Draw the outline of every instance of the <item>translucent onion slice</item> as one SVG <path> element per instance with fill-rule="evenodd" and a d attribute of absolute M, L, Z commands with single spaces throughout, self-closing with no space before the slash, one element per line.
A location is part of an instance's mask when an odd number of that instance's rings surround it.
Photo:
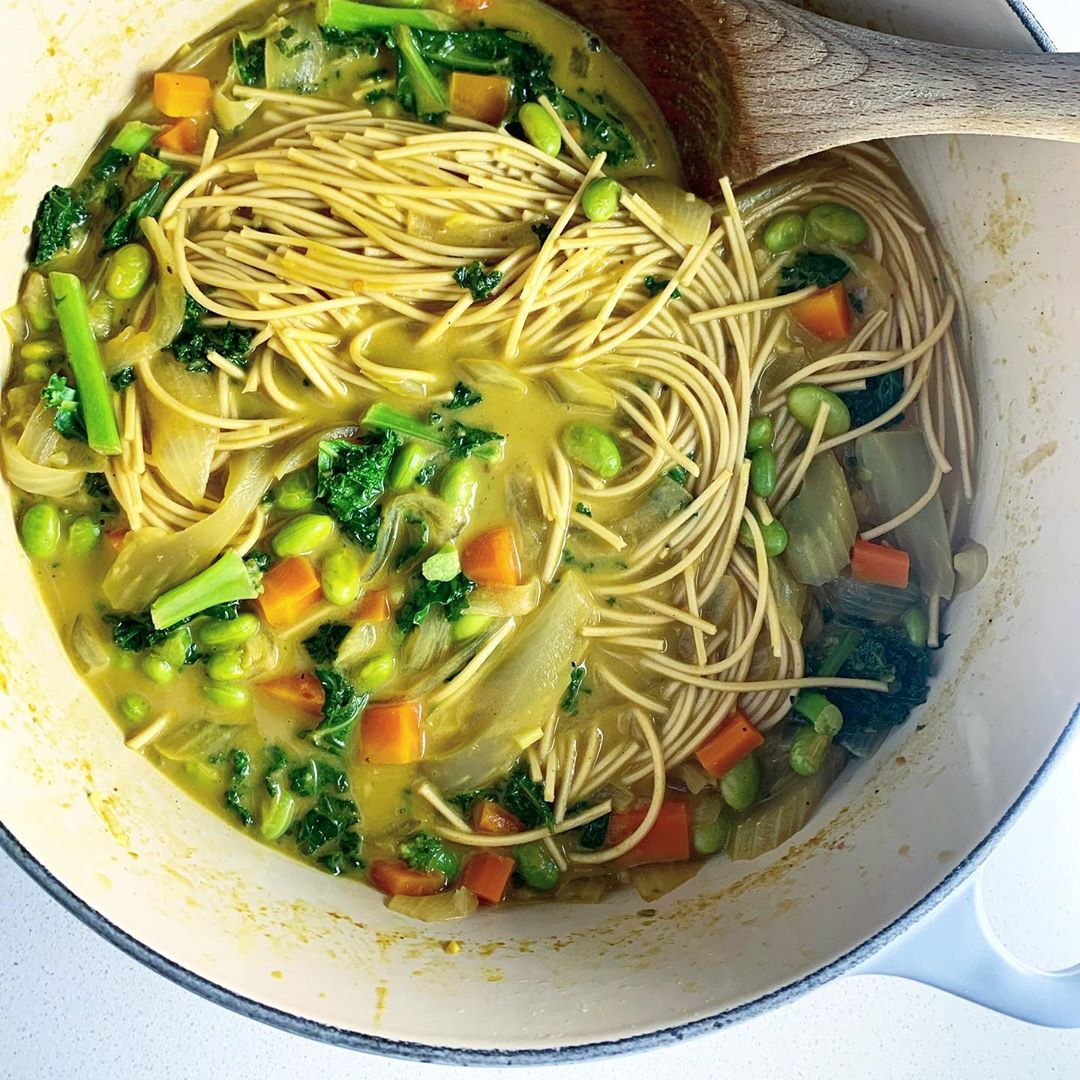
<path fill-rule="evenodd" d="M 690 245 L 703 242 L 709 234 L 712 216 L 712 210 L 708 203 L 668 180 L 658 176 L 642 176 L 625 181 L 626 187 L 643 198 L 655 210 L 675 239 L 684 244 Z"/>
<path fill-rule="evenodd" d="M 406 896 L 393 896 L 387 902 L 387 907 L 397 913 L 427 923 L 445 922 L 468 917 L 478 908 L 478 900 L 466 887 L 460 887 L 451 891 L 446 891 L 429 896 L 414 897 Z"/>

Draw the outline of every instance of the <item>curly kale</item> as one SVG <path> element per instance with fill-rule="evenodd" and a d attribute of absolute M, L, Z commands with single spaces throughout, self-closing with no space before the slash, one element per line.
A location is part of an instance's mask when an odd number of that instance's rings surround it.
<path fill-rule="evenodd" d="M 455 386 L 453 393 L 449 401 L 445 403 L 445 409 L 456 410 L 468 408 L 478 405 L 483 401 L 483 395 L 478 391 L 468 386 L 459 380 Z"/>
<path fill-rule="evenodd" d="M 463 289 L 467 289 L 471 292 L 473 299 L 478 301 L 487 299 L 502 280 L 502 273 L 497 270 L 485 271 L 482 263 L 477 259 L 471 263 L 462 265 L 454 270 L 452 275 L 455 282 Z"/>
<path fill-rule="evenodd" d="M 321 624 L 314 633 L 302 641 L 302 645 L 316 664 L 331 664 L 336 660 L 340 646 L 351 628 L 347 623 L 332 621 Z"/>
<path fill-rule="evenodd" d="M 497 801 L 529 829 L 544 826 L 551 828 L 554 824 L 554 813 L 552 808 L 544 799 L 542 786 L 530 778 L 526 770 L 519 766 L 513 770 L 507 778 L 497 786 Z"/>
<path fill-rule="evenodd" d="M 244 827 L 252 826 L 254 819 L 254 815 L 245 803 L 248 792 L 248 778 L 250 774 L 250 757 L 246 751 L 235 747 L 230 753 L 231 777 L 229 784 L 224 793 L 224 804 L 238 819 Z"/>
<path fill-rule="evenodd" d="M 252 41 L 245 46 L 239 36 L 233 40 L 233 65 L 236 71 L 238 83 L 245 86 L 262 86 L 265 82 L 265 55 L 266 43 L 265 38 Z"/>
<path fill-rule="evenodd" d="M 813 285 L 819 288 L 825 288 L 842 280 L 849 274 L 850 268 L 844 260 L 832 255 L 804 250 L 798 254 L 790 264 L 783 267 L 780 272 L 781 282 L 777 295 L 784 295 Z"/>
<path fill-rule="evenodd" d="M 324 440 L 319 443 L 317 497 L 335 519 L 347 537 L 368 550 L 375 548 L 381 517 L 377 502 L 384 490 L 388 471 L 394 454 L 401 441 L 393 431 L 381 431 L 356 442 L 345 439 Z"/>
<path fill-rule="evenodd" d="M 367 693 L 358 694 L 344 676 L 330 668 L 317 668 L 315 673 L 324 690 L 324 701 L 322 709 L 322 720 L 319 725 L 307 733 L 312 742 L 320 749 L 335 756 L 342 756 L 348 740 L 367 701 Z"/>
<path fill-rule="evenodd" d="M 41 396 L 46 408 L 53 410 L 53 426 L 64 438 L 86 442 L 87 434 L 81 407 L 76 388 L 68 385 L 66 377 L 52 374 L 42 390 Z"/>
<path fill-rule="evenodd" d="M 456 460 L 465 458 L 474 454 L 477 450 L 494 442 L 501 442 L 505 440 L 505 435 L 487 430 L 464 425 L 457 421 L 453 421 L 449 426 L 446 432 L 449 438 L 447 449 L 449 456 Z"/>
<path fill-rule="evenodd" d="M 71 249 L 76 231 L 89 222 L 90 214 L 83 202 L 70 187 L 53 186 L 42 199 L 37 211 L 33 227 L 32 255 L 31 259 L 32 265 L 39 266 L 50 261 L 60 253 Z"/>
<path fill-rule="evenodd" d="M 467 606 L 469 594 L 475 589 L 475 582 L 460 572 L 449 581 L 429 581 L 420 576 L 415 579 L 411 590 L 398 612 L 396 621 L 399 630 L 407 634 L 424 622 L 434 606 L 441 606 L 447 620 L 453 622 L 461 618 Z"/>
<path fill-rule="evenodd" d="M 288 775 L 290 791 L 302 796 L 313 796 L 329 790 L 344 794 L 350 790 L 346 774 L 327 761 L 312 757 L 306 763 L 291 770 Z"/>
<path fill-rule="evenodd" d="M 567 687 L 560 701 L 560 710 L 569 715 L 577 715 L 579 703 L 579 697 L 582 690 L 582 683 L 587 672 L 586 664 L 583 662 L 579 664 L 573 662 Z"/>
<path fill-rule="evenodd" d="M 439 872 L 449 881 L 453 881 L 460 873 L 460 860 L 454 852 L 447 848 L 441 838 L 426 832 L 418 832 L 403 842 L 399 848 L 399 855 L 411 868 L 425 872 Z"/>
<path fill-rule="evenodd" d="M 129 366 L 119 370 L 112 375 L 109 380 L 113 388 L 118 392 L 122 392 L 136 381 L 135 367 Z"/>
<path fill-rule="evenodd" d="M 646 275 L 644 279 L 644 286 L 646 291 L 650 297 L 654 297 L 660 293 L 667 287 L 670 282 L 670 278 L 659 278 L 652 275 Z M 677 286 L 673 291 L 670 300 L 681 300 L 681 293 Z"/>
<path fill-rule="evenodd" d="M 904 389 L 902 373 L 898 370 L 867 378 L 866 389 L 845 392 L 839 395 L 848 407 L 851 419 L 851 428 L 860 427 L 871 422 L 898 402 L 903 394 Z M 887 423 L 886 428 L 902 421 L 903 412 Z"/>
<path fill-rule="evenodd" d="M 361 869 L 365 866 L 362 856 L 362 838 L 357 829 L 359 815 L 355 804 L 351 799 L 334 797 L 324 793 L 319 795 L 311 809 L 298 820 L 293 831 L 298 850 L 334 876 Z"/>
<path fill-rule="evenodd" d="M 189 295 L 185 300 L 184 316 L 180 331 L 167 348 L 173 352 L 175 358 L 191 372 L 208 373 L 214 368 L 207 356 L 211 351 L 240 368 L 245 368 L 251 341 L 255 334 L 253 329 L 239 327 L 230 322 L 221 327 L 204 326 L 203 321 L 208 312 Z"/>

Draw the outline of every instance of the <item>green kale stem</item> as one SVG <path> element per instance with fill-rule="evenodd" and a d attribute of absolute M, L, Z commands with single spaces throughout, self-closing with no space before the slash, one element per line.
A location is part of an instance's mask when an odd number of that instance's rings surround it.
<path fill-rule="evenodd" d="M 854 651 L 860 640 L 860 633 L 854 629 L 848 629 L 837 640 L 832 649 L 822 662 L 815 674 L 817 677 L 826 678 L 835 677 Z"/>
<path fill-rule="evenodd" d="M 113 406 L 113 400 L 98 346 L 90 321 L 85 290 L 81 280 L 73 274 L 53 271 L 48 276 L 54 307 L 67 354 L 75 379 L 89 446 L 97 452 L 106 455 L 121 454 L 122 446 Z"/>
<path fill-rule="evenodd" d="M 460 21 L 451 16 L 421 8 L 379 6 L 348 0 L 319 0 L 316 9 L 316 19 L 320 26 L 346 33 L 356 33 L 374 29 L 388 29 L 399 25 L 423 29 L 448 31 L 462 28 Z"/>
<path fill-rule="evenodd" d="M 211 566 L 186 582 L 162 594 L 151 605 L 150 612 L 154 627 L 160 629 L 169 627 L 215 606 L 241 600 L 253 599 L 259 595 L 261 575 L 241 558 L 235 550 L 229 549 Z"/>
<path fill-rule="evenodd" d="M 434 426 L 418 420 L 382 403 L 376 403 L 369 408 L 361 421 L 365 426 L 379 430 L 392 431 L 404 436 L 428 442 L 448 451 L 451 444 L 451 437 Z M 483 460 L 493 460 L 498 458 L 501 452 L 501 442 L 495 441 L 478 447 L 472 451 L 472 455 Z"/>

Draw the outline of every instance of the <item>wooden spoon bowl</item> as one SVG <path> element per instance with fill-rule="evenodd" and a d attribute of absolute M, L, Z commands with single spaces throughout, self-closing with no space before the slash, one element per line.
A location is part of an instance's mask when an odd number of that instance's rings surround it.
<path fill-rule="evenodd" d="M 713 195 L 722 174 L 739 184 L 808 154 L 867 139 L 941 133 L 1002 134 L 1080 141 L 1080 54 L 1024 54 L 957 48 L 909 40 L 840 23 L 773 0 L 555 0 L 554 5 L 595 33 L 629 66 L 657 101 L 675 135 L 689 185 L 701 194 Z"/>

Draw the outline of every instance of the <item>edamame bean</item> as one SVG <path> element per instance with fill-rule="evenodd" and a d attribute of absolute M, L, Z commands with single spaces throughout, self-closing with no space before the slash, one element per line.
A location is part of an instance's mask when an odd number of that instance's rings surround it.
<path fill-rule="evenodd" d="M 789 411 L 796 421 L 807 430 L 812 430 L 816 422 L 821 405 L 827 406 L 828 411 L 823 432 L 824 438 L 831 438 L 844 434 L 850 429 L 851 423 L 849 409 L 842 399 L 831 391 L 812 383 L 801 383 L 790 389 L 787 395 L 787 404 Z"/>
<path fill-rule="evenodd" d="M 21 359 L 29 363 L 44 363 L 60 357 L 63 353 L 63 345 L 58 341 L 46 338 L 39 338 L 25 343 L 21 346 L 20 353 Z"/>
<path fill-rule="evenodd" d="M 904 629 L 913 645 L 919 648 L 925 648 L 928 640 L 928 622 L 927 617 L 921 607 L 913 607 L 904 614 L 901 621 Z"/>
<path fill-rule="evenodd" d="M 843 713 L 825 695 L 815 691 L 804 691 L 799 694 L 794 707 L 795 711 L 810 721 L 815 731 L 829 738 L 835 737 L 843 726 Z"/>
<path fill-rule="evenodd" d="M 152 650 L 153 654 L 165 660 L 174 668 L 180 668 L 186 664 L 193 647 L 193 640 L 191 630 L 186 626 L 182 626 L 174 631 Z"/>
<path fill-rule="evenodd" d="M 269 840 L 275 840 L 281 837 L 288 828 L 292 821 L 296 805 L 295 799 L 284 788 L 279 786 L 275 794 L 264 801 L 261 811 L 259 826 L 260 833 L 263 838 Z"/>
<path fill-rule="evenodd" d="M 219 771 L 207 763 L 198 760 L 184 762 L 184 770 L 193 780 L 201 786 L 209 788 L 215 787 L 221 783 L 221 775 Z"/>
<path fill-rule="evenodd" d="M 283 478 L 275 489 L 275 505 L 281 510 L 289 513 L 309 510 L 315 502 L 315 477 L 311 470 L 304 469 L 290 473 Z"/>
<path fill-rule="evenodd" d="M 25 511 L 20 524 L 20 537 L 25 551 L 33 558 L 39 559 L 50 558 L 56 553 L 59 543 L 61 531 L 60 515 L 56 507 L 47 501 L 33 505 Z"/>
<path fill-rule="evenodd" d="M 721 777 L 720 784 L 721 795 L 731 808 L 738 811 L 747 808 L 756 801 L 760 788 L 760 767 L 756 757 L 748 755 Z"/>
<path fill-rule="evenodd" d="M 101 536 L 101 528 L 97 521 L 87 516 L 81 516 L 74 519 L 71 523 L 68 530 L 68 545 L 71 553 L 79 557 L 86 557 L 93 553 L 97 547 Z"/>
<path fill-rule="evenodd" d="M 88 315 L 95 338 L 102 340 L 110 336 L 112 332 L 114 312 L 112 301 L 106 296 L 100 296 L 88 306 Z"/>
<path fill-rule="evenodd" d="M 771 253 L 780 253 L 788 251 L 803 241 L 806 225 L 802 216 L 794 211 L 777 215 L 768 222 L 762 234 L 762 244 Z"/>
<path fill-rule="evenodd" d="M 858 212 L 843 204 L 825 202 L 817 205 L 808 212 L 806 220 L 806 233 L 811 240 L 834 243 L 840 246 L 853 248 L 861 245 L 866 241 L 868 234 L 868 226 L 866 220 Z"/>
<path fill-rule="evenodd" d="M 141 666 L 143 674 L 153 682 L 162 685 L 172 681 L 176 674 L 174 666 L 166 659 L 158 655 L 150 654 L 143 659 Z"/>
<path fill-rule="evenodd" d="M 439 495 L 447 504 L 469 511 L 474 505 L 478 490 L 478 482 L 472 464 L 467 460 L 453 462 L 445 469 L 440 482 Z"/>
<path fill-rule="evenodd" d="M 258 632 L 260 626 L 259 619 L 251 613 L 243 613 L 231 620 L 223 620 L 207 619 L 199 622 L 195 629 L 195 637 L 200 645 L 213 650 L 239 645 L 244 643 Z"/>
<path fill-rule="evenodd" d="M 614 180 L 608 177 L 602 177 L 594 180 L 587 186 L 581 197 L 581 208 L 590 221 L 601 222 L 611 219 L 618 209 L 622 187 Z"/>
<path fill-rule="evenodd" d="M 117 650 L 113 656 L 111 662 L 116 669 L 123 671 L 129 671 L 134 670 L 136 657 L 132 652 L 124 650 Z"/>
<path fill-rule="evenodd" d="M 122 696 L 119 700 L 119 709 L 123 717 L 131 723 L 139 723 L 146 718 L 150 710 L 150 703 L 142 695 L 132 693 Z"/>
<path fill-rule="evenodd" d="M 120 301 L 126 301 L 135 298 L 144 288 L 149 278 L 151 267 L 151 257 L 149 252 L 143 245 L 132 243 L 119 248 L 110 258 L 105 280 L 105 290 L 110 298 Z"/>
<path fill-rule="evenodd" d="M 518 113 L 518 120 L 528 139 L 534 146 L 543 152 L 556 157 L 561 151 L 561 135 L 557 124 L 539 103 L 529 102 L 521 106 Z"/>
<path fill-rule="evenodd" d="M 722 816 L 712 822 L 695 826 L 693 830 L 693 844 L 695 852 L 700 855 L 707 856 L 717 853 L 725 846 L 730 830 L 730 822 Z"/>
<path fill-rule="evenodd" d="M 306 513 L 294 518 L 276 533 L 272 541 L 272 547 L 275 554 L 281 558 L 311 554 L 330 538 L 335 528 L 333 519 L 326 515 Z"/>
<path fill-rule="evenodd" d="M 796 732 L 789 750 L 789 763 L 792 770 L 801 775 L 807 776 L 815 774 L 821 766 L 831 741 L 829 737 L 816 731 L 813 726 L 802 727 Z"/>
<path fill-rule="evenodd" d="M 423 562 L 421 569 L 422 576 L 429 581 L 447 582 L 455 578 L 461 569 L 460 559 L 457 550 L 452 542 L 448 542 Z"/>
<path fill-rule="evenodd" d="M 405 114 L 398 102 L 392 97 L 383 97 L 373 103 L 371 107 L 371 111 L 374 116 L 384 118 L 397 118 Z"/>
<path fill-rule="evenodd" d="M 405 492 L 415 484 L 418 475 L 428 459 L 428 453 L 419 442 L 409 441 L 395 453 L 387 478 L 387 485 L 390 490 L 397 493 Z"/>
<path fill-rule="evenodd" d="M 207 677 L 215 682 L 233 682 L 243 677 L 245 668 L 243 652 L 237 647 L 212 654 L 206 661 L 205 665 Z"/>
<path fill-rule="evenodd" d="M 24 366 L 22 374 L 25 382 L 45 382 L 48 378 L 50 373 L 45 364 L 39 363 L 32 363 Z"/>
<path fill-rule="evenodd" d="M 604 479 L 612 479 L 621 471 L 622 465 L 621 453 L 618 444 L 612 436 L 600 428 L 588 423 L 574 423 L 564 428 L 560 437 L 561 446 L 570 459 L 588 469 Z"/>
<path fill-rule="evenodd" d="M 368 660 L 358 668 L 354 676 L 353 681 L 357 690 L 370 692 L 378 689 L 390 682 L 396 671 L 396 659 L 391 653 L 377 655 Z"/>
<path fill-rule="evenodd" d="M 480 614 L 466 614 L 450 624 L 450 636 L 452 641 L 459 642 L 471 639 L 484 631 L 492 623 L 492 617 Z"/>
<path fill-rule="evenodd" d="M 775 489 L 777 477 L 777 468 L 776 459 L 772 451 L 766 447 L 756 451 L 751 458 L 750 469 L 750 485 L 752 492 L 762 498 L 768 498 Z"/>
<path fill-rule="evenodd" d="M 777 557 L 783 553 L 788 544 L 788 533 L 779 519 L 775 519 L 767 525 L 762 526 L 762 535 L 766 554 L 770 557 Z"/>
<path fill-rule="evenodd" d="M 203 685 L 202 690 L 203 696 L 212 703 L 221 707 L 231 709 L 237 709 L 244 708 L 250 701 L 250 691 L 243 683 L 218 683 L 208 682 Z"/>
<path fill-rule="evenodd" d="M 558 884 L 560 875 L 558 866 L 548 850 L 540 840 L 513 847 L 513 854 L 516 861 L 518 870 L 527 885 L 535 889 L 546 891 L 552 889 Z"/>
<path fill-rule="evenodd" d="M 774 437 L 774 426 L 772 418 L 768 416 L 756 416 L 749 423 L 746 446 L 747 453 L 752 454 L 761 449 L 771 448 Z"/>
<path fill-rule="evenodd" d="M 329 553 L 323 561 L 321 567 L 321 580 L 324 597 L 328 602 L 338 606 L 346 606 L 355 602 L 360 593 L 362 573 L 362 566 L 360 556 L 350 547 L 342 546 Z"/>

